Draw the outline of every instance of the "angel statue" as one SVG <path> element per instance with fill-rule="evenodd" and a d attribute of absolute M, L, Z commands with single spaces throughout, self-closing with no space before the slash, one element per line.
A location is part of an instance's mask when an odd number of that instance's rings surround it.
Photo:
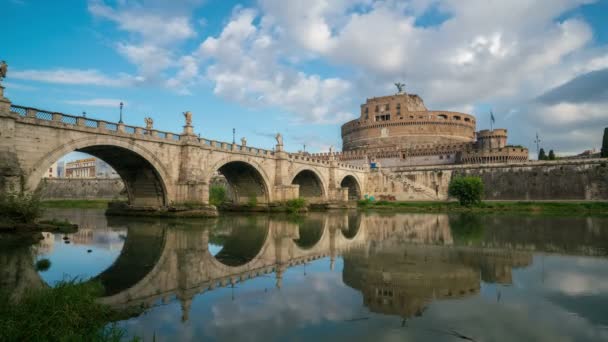
<path fill-rule="evenodd" d="M 192 113 L 189 111 L 183 113 L 184 116 L 186 121 L 186 126 L 191 126 L 192 124 Z"/>
<path fill-rule="evenodd" d="M 329 152 L 330 154 L 334 154 L 334 147 L 332 144 L 329 148 Z"/>
<path fill-rule="evenodd" d="M 245 147 L 246 145 L 247 147 L 247 139 L 244 137 L 242 137 L 241 140 L 241 146 Z"/>
<path fill-rule="evenodd" d="M 278 132 L 275 138 L 277 142 L 277 145 L 282 146 L 283 146 L 283 138 L 281 134 L 279 133 Z"/>
<path fill-rule="evenodd" d="M 0 64 L 0 81 L 1 81 L 5 78 L 6 78 L 8 66 L 6 62 L 3 60 Z"/>
<path fill-rule="evenodd" d="M 153 127 L 153 119 L 149 117 L 147 117 L 143 120 L 145 120 L 146 128 L 147 130 L 151 130 Z"/>
<path fill-rule="evenodd" d="M 405 86 L 405 84 L 400 82 L 396 82 L 398 83 L 394 83 L 398 90 L 398 93 L 403 93 L 403 90 Z"/>

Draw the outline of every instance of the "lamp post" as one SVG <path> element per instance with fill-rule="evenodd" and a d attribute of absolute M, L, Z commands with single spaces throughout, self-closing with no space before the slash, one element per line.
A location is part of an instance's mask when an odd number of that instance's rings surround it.
<path fill-rule="evenodd" d="M 235 142 L 235 128 L 233 128 L 232 131 L 233 135 L 233 139 L 232 143 L 234 146 Z"/>
<path fill-rule="evenodd" d="M 533 141 L 536 143 L 537 151 L 537 160 L 538 158 L 539 152 L 541 140 L 538 134 L 538 131 L 536 134 L 536 139 Z"/>
<path fill-rule="evenodd" d="M 121 100 L 120 105 L 120 116 L 119 123 L 122 124 L 123 122 L 122 115 L 123 117 L 123 103 Z"/>

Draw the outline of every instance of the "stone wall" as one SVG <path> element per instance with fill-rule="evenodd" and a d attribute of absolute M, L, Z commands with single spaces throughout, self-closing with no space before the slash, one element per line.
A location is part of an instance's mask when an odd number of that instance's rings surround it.
<path fill-rule="evenodd" d="M 608 159 L 588 159 L 586 160 L 573 160 L 495 164 L 451 165 L 447 166 L 399 168 L 383 169 L 369 176 L 367 194 L 380 198 L 393 198 L 397 200 L 447 200 L 447 191 L 451 179 L 456 175 L 478 176 L 482 178 L 485 186 L 485 200 L 608 200 Z"/>
<path fill-rule="evenodd" d="M 43 199 L 112 199 L 126 197 L 126 193 L 124 193 L 124 185 L 121 179 L 74 179 L 62 178 L 52 179 L 46 178 L 41 181 L 40 185 Z"/>

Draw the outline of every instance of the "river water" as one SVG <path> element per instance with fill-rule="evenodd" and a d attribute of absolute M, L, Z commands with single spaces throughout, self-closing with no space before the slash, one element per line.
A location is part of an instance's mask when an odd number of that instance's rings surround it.
<path fill-rule="evenodd" d="M 274 215 L 226 215 L 217 219 L 181 220 L 106 218 L 101 210 L 73 210 L 49 210 L 47 216 L 67 219 L 80 225 L 79 233 L 69 235 L 48 234 L 38 246 L 0 254 L 5 281 L 1 284 L 17 294 L 30 287 L 49 286 L 62 279 L 98 279 L 106 287 L 103 302 L 117 308 L 138 307 L 139 311 L 132 318 L 119 323 L 130 335 L 158 341 L 238 340 L 247 341 L 323 341 L 327 340 L 376 341 L 589 341 L 608 340 L 608 217 L 559 217 L 506 215 L 373 213 L 343 212 L 311 213 L 301 217 Z M 50 269 L 35 271 L 34 262 L 44 258 L 51 260 Z"/>

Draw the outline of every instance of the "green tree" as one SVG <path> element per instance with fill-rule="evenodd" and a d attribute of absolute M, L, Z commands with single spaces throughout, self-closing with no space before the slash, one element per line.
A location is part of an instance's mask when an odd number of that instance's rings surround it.
<path fill-rule="evenodd" d="M 547 160 L 547 156 L 544 149 L 542 147 L 539 152 L 538 159 L 539 160 Z"/>
<path fill-rule="evenodd" d="M 220 185 L 212 185 L 210 189 L 210 194 L 209 201 L 211 205 L 217 206 L 221 205 L 225 202 L 227 198 L 226 191 L 225 187 Z"/>
<path fill-rule="evenodd" d="M 604 158 L 608 158 L 608 126 L 604 131 L 602 148 L 601 151 L 601 157 Z"/>
<path fill-rule="evenodd" d="M 555 154 L 553 150 L 551 150 L 549 151 L 548 160 L 555 160 L 556 158 Z"/>
<path fill-rule="evenodd" d="M 457 176 L 452 179 L 449 186 L 448 191 L 449 196 L 457 198 L 460 204 L 468 207 L 481 204 L 481 201 L 484 190 L 484 185 L 482 180 L 480 177 L 470 176 Z"/>

